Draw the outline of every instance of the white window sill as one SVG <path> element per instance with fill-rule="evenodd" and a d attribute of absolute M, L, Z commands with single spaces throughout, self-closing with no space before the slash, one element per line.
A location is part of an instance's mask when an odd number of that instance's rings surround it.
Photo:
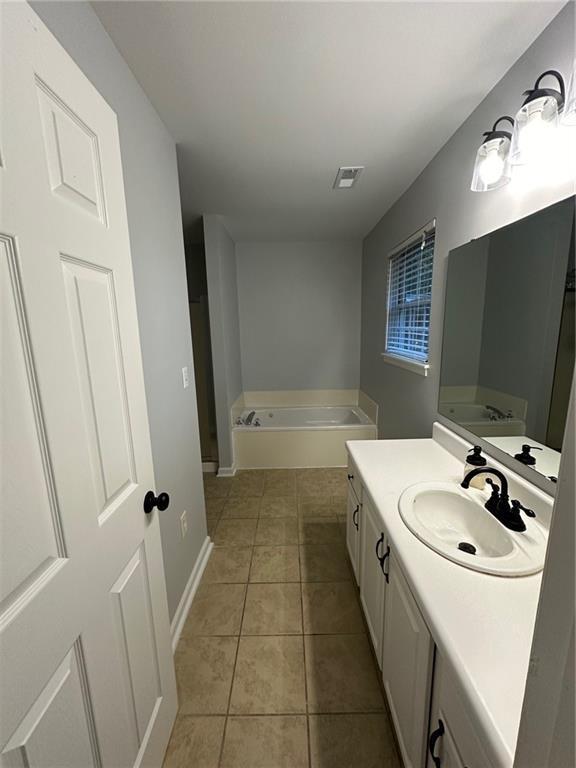
<path fill-rule="evenodd" d="M 383 360 L 387 363 L 389 363 L 423 376 L 427 376 L 430 368 L 429 363 L 420 362 L 388 353 L 381 353 Z"/>

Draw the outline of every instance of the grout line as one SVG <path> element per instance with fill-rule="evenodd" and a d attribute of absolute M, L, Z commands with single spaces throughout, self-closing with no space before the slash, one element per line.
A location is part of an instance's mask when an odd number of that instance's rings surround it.
<path fill-rule="evenodd" d="M 229 716 L 230 716 L 230 707 L 235 678 L 240 642 L 242 635 L 242 629 L 247 599 L 247 594 L 249 582 L 246 582 L 245 586 L 244 597 L 237 641 L 237 646 L 234 661 L 231 681 L 226 714 L 218 762 L 218 766 L 220 766 L 222 761 Z M 250 562 L 248 573 L 248 578 L 249 580 L 253 556 L 254 548 L 252 547 Z"/>
<path fill-rule="evenodd" d="M 300 579 L 299 589 L 300 594 L 302 637 L 303 663 L 304 685 L 305 700 L 306 722 L 307 750 L 308 768 L 311 768 L 310 723 L 309 714 L 309 703 L 308 680 L 306 658 L 305 625 L 304 622 L 304 605 L 302 573 L 301 552 L 300 540 L 301 536 L 300 528 L 298 525 L 298 556 Z"/>

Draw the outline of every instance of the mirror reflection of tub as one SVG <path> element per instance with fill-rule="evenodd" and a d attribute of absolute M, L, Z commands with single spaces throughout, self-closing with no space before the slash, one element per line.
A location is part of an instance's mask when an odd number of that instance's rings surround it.
<path fill-rule="evenodd" d="M 345 443 L 350 440 L 377 439 L 377 427 L 358 406 L 302 406 L 300 407 L 246 408 L 236 416 L 233 431 L 236 468 L 275 468 L 347 466 Z"/>
<path fill-rule="evenodd" d="M 440 413 L 473 433 L 484 437 L 499 436 L 518 436 L 525 435 L 526 427 L 524 420 L 511 413 L 507 413 L 500 415 L 495 415 L 495 411 L 484 405 L 475 403 L 459 403 L 441 402 L 439 408 Z"/>

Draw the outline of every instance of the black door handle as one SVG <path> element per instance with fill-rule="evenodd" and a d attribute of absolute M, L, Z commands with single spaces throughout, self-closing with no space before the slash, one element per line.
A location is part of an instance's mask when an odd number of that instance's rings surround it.
<path fill-rule="evenodd" d="M 154 507 L 157 507 L 159 511 L 163 511 L 168 508 L 170 501 L 169 493 L 162 492 L 156 497 L 153 491 L 148 491 L 145 496 L 143 505 L 144 513 L 149 514 L 153 511 Z"/>
<path fill-rule="evenodd" d="M 357 516 L 359 511 L 359 505 L 357 505 L 353 513 L 352 517 L 353 523 L 357 531 L 359 527 L 357 520 Z"/>
<path fill-rule="evenodd" d="M 430 735 L 429 744 L 429 751 L 432 759 L 436 768 L 441 768 L 441 762 L 440 757 L 435 755 L 435 747 L 438 740 L 445 732 L 443 721 L 439 719 L 438 723 L 438 728 Z"/>

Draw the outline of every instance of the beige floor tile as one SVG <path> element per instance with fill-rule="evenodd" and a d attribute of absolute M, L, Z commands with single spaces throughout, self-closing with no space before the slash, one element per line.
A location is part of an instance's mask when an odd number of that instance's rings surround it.
<path fill-rule="evenodd" d="M 285 714 L 302 713 L 306 711 L 303 644 L 301 636 L 275 636 L 271 637 L 240 637 L 230 705 L 230 714 Z"/>
<path fill-rule="evenodd" d="M 221 519 L 217 526 L 212 538 L 216 546 L 249 546 L 253 544 L 257 525 L 257 519 Z"/>
<path fill-rule="evenodd" d="M 297 483 L 297 495 L 300 497 L 310 497 L 320 499 L 329 500 L 332 495 L 333 486 L 327 481 L 321 481 L 302 479 L 298 478 Z"/>
<path fill-rule="evenodd" d="M 239 635 L 246 588 L 245 584 L 201 584 L 194 598 L 190 612 L 184 625 L 182 633 L 183 637 L 195 636 L 224 635 Z"/>
<path fill-rule="evenodd" d="M 220 520 L 221 512 L 216 514 L 206 515 L 207 531 L 208 535 L 211 537 L 213 536 Z"/>
<path fill-rule="evenodd" d="M 299 520 L 299 540 L 301 544 L 332 544 L 341 542 L 341 529 L 336 515 L 329 517 L 327 516 L 318 518 L 304 517 Z"/>
<path fill-rule="evenodd" d="M 254 548 L 249 578 L 250 582 L 300 582 L 300 576 L 298 546 L 258 546 Z"/>
<path fill-rule="evenodd" d="M 221 498 L 229 496 L 233 478 L 219 478 L 214 475 L 204 474 L 203 478 L 204 484 L 204 490 L 205 498 Z"/>
<path fill-rule="evenodd" d="M 175 657 L 176 673 L 179 697 L 179 714 L 226 714 L 228 705 L 238 641 L 236 637 L 185 637 L 180 640 Z"/>
<path fill-rule="evenodd" d="M 245 518 L 258 518 L 260 510 L 261 497 L 257 496 L 245 496 L 235 497 L 229 497 L 225 502 L 222 512 L 222 519 Z"/>
<path fill-rule="evenodd" d="M 252 551 L 252 547 L 217 547 L 213 548 L 209 560 L 202 578 L 202 583 L 206 584 L 227 583 L 243 583 L 247 582 L 249 573 Z"/>
<path fill-rule="evenodd" d="M 264 496 L 292 497 L 296 497 L 297 488 L 296 475 L 282 475 L 274 476 L 272 475 L 267 477 L 264 484 Z"/>
<path fill-rule="evenodd" d="M 309 582 L 333 582 L 350 580 L 352 576 L 345 548 L 342 544 L 306 544 L 300 546 L 300 558 L 302 577 L 302 581 Z"/>
<path fill-rule="evenodd" d="M 260 518 L 288 518 L 297 517 L 298 508 L 296 498 L 284 497 L 264 496 L 260 508 Z"/>
<path fill-rule="evenodd" d="M 384 714 L 331 714 L 310 716 L 310 740 L 311 768 L 396 768 L 401 768 L 402 764 L 397 751 L 388 717 Z"/>
<path fill-rule="evenodd" d="M 242 635 L 268 635 L 297 634 L 302 633 L 302 618 L 300 585 L 296 583 L 261 583 L 248 585 L 242 628 Z"/>
<path fill-rule="evenodd" d="M 255 545 L 293 545 L 298 544 L 298 524 L 296 519 L 288 518 L 279 518 L 275 519 L 259 519 L 255 541 Z"/>
<path fill-rule="evenodd" d="M 227 723 L 221 764 L 221 768 L 308 768 L 307 724 L 305 716 L 290 716 L 230 717 Z"/>
<path fill-rule="evenodd" d="M 264 487 L 264 476 L 259 470 L 245 470 L 238 473 L 232 480 L 230 491 L 230 496 L 262 496 Z"/>
<path fill-rule="evenodd" d="M 302 597 L 304 628 L 305 634 L 345 634 L 364 633 L 365 627 L 362 617 L 356 586 L 351 582 L 341 582 L 337 583 L 302 583 Z"/>
<path fill-rule="evenodd" d="M 309 711 L 314 713 L 353 712 L 371 712 L 383 710 L 383 701 L 379 681 L 379 675 L 369 647 L 369 642 L 366 635 L 313 635 L 305 636 L 307 686 Z"/>
<path fill-rule="evenodd" d="M 226 497 L 216 497 L 212 498 L 206 498 L 205 501 L 206 515 L 220 515 L 226 502 Z"/>
<path fill-rule="evenodd" d="M 326 499 L 313 499 L 315 500 L 300 499 L 298 507 L 299 517 L 303 519 L 308 518 L 316 519 L 322 517 L 328 517 L 333 518 L 337 513 L 331 497 L 327 497 Z"/>
<path fill-rule="evenodd" d="M 176 720 L 162 768 L 205 768 L 218 768 L 219 759 L 225 723 L 225 717 L 196 717 L 179 715 Z"/>

